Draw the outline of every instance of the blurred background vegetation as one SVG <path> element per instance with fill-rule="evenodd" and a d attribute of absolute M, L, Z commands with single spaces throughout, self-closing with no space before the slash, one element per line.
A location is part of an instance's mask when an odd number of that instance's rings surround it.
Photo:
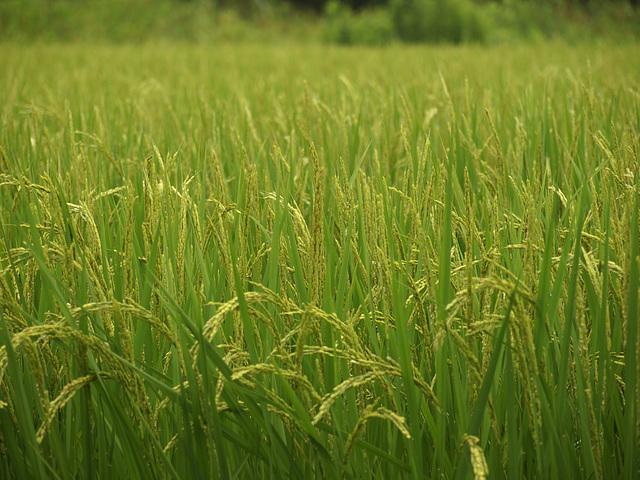
<path fill-rule="evenodd" d="M 561 38 L 571 42 L 598 39 L 633 41 L 640 38 L 640 0 L 1 0 L 0 5 L 0 41 L 19 42 L 82 41 L 132 42 L 161 40 L 206 43 L 225 41 L 277 41 L 283 39 L 299 41 L 322 41 L 341 44 L 383 45 L 395 42 L 422 43 L 495 43 L 544 40 Z"/>

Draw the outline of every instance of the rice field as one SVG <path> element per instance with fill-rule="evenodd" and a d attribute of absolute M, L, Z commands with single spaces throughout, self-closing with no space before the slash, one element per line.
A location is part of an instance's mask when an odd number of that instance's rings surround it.
<path fill-rule="evenodd" d="M 0 478 L 414 478 L 637 478 L 640 474 L 639 358 L 639 255 L 640 47 L 636 45 L 568 45 L 555 43 L 534 46 L 341 48 L 314 46 L 202 46 L 167 44 L 131 46 L 1 45 L 0 59 Z"/>

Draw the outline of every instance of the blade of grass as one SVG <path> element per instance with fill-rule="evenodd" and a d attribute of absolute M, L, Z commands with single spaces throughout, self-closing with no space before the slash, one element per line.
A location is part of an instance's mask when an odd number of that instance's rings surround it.
<path fill-rule="evenodd" d="M 623 439 L 624 443 L 625 477 L 630 478 L 637 476 L 640 470 L 640 455 L 638 451 L 638 412 L 637 397 L 638 375 L 638 340 L 639 316 L 638 305 L 640 266 L 639 230 L 640 184 L 636 167 L 634 202 L 629 226 L 630 236 L 630 259 L 629 282 L 627 304 L 627 316 L 624 377 L 625 381 L 625 401 Z"/>
<path fill-rule="evenodd" d="M 7 366 L 17 397 L 13 402 L 18 423 L 21 438 L 23 442 L 24 448 L 23 454 L 29 477 L 33 477 L 43 479 L 47 479 L 45 462 L 40 453 L 40 448 L 37 442 L 32 413 L 30 407 L 32 403 L 29 398 L 24 383 L 24 378 L 21 371 L 9 330 L 6 323 L 4 313 L 4 309 L 0 304 L 0 343 L 5 347 L 7 356 Z"/>

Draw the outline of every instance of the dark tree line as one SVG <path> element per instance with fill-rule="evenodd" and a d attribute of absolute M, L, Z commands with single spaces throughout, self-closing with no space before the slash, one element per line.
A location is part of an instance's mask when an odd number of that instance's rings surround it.
<path fill-rule="evenodd" d="M 559 5 L 565 4 L 586 7 L 591 4 L 614 3 L 628 3 L 636 7 L 640 5 L 640 0 L 521 0 L 527 2 L 532 2 L 539 1 Z M 281 0 L 301 8 L 303 8 L 321 11 L 329 0 Z M 355 9 L 384 5 L 389 4 L 391 0 L 341 0 L 342 3 Z M 474 0 L 478 3 L 502 3 L 502 0 Z M 409 4 L 413 0 L 404 0 Z M 270 0 L 254 0 L 257 2 Z"/>
<path fill-rule="evenodd" d="M 287 3 L 297 8 L 321 12 L 330 0 L 212 0 L 215 4 L 226 7 L 238 7 L 242 10 L 246 9 L 250 10 L 262 8 L 269 4 L 280 3 Z M 622 4 L 626 3 L 636 7 L 640 6 L 640 0 L 521 0 L 522 2 L 533 3 L 540 2 L 560 6 L 564 5 L 585 8 L 591 6 L 601 5 L 606 3 L 611 4 Z M 394 1 L 399 1 L 409 4 L 419 0 L 339 0 L 343 5 L 348 6 L 355 10 L 358 10 L 363 8 L 387 5 Z M 503 3 L 504 0 L 471 0 L 477 3 Z M 189 2 L 193 0 L 181 0 Z"/>

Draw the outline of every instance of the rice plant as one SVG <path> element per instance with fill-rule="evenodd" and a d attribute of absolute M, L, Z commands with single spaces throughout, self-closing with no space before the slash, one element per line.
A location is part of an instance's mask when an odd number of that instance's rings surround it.
<path fill-rule="evenodd" d="M 0 82 L 0 476 L 6 478 L 633 478 L 640 475 L 638 367 L 640 68 L 638 46 L 549 46 L 356 49 L 240 46 L 2 46 Z"/>

